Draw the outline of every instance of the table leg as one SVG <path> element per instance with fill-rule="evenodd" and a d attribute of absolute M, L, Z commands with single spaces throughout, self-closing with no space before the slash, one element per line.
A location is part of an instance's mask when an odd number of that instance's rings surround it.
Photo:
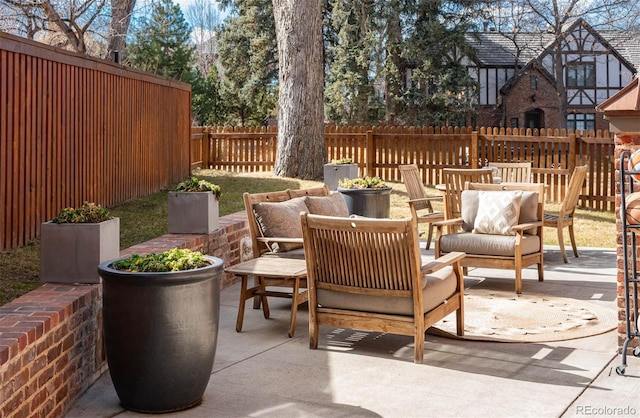
<path fill-rule="evenodd" d="M 236 327 L 236 332 L 241 332 L 243 323 L 244 311 L 246 298 L 247 288 L 247 283 L 248 277 L 245 275 L 241 275 L 241 286 L 240 297 L 237 316 Z"/>

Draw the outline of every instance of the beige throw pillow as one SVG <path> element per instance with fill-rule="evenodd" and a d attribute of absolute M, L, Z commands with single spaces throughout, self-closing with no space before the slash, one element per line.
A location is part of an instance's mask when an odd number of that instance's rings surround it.
<path fill-rule="evenodd" d="M 305 203 L 309 211 L 309 213 L 318 215 L 342 217 L 349 217 L 349 211 L 345 200 L 342 194 L 338 192 L 334 192 L 327 196 L 309 196 L 305 197 Z"/>
<path fill-rule="evenodd" d="M 309 211 L 304 201 L 306 197 L 300 197 L 281 202 L 266 202 L 255 204 L 253 207 L 262 237 L 302 238 L 302 231 L 300 217 L 300 213 L 304 211 Z M 272 252 L 284 252 L 303 247 L 301 243 L 274 243 L 268 245 Z"/>
<path fill-rule="evenodd" d="M 518 223 L 520 212 L 520 206 L 522 195 L 522 191 L 479 191 L 478 198 L 478 211 L 474 223 L 473 233 L 493 234 L 502 235 L 516 235 L 511 228 Z"/>

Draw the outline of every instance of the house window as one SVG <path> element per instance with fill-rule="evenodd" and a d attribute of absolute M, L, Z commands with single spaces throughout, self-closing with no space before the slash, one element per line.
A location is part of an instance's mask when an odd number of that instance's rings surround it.
<path fill-rule="evenodd" d="M 518 128 L 519 126 L 519 119 L 517 118 L 511 118 L 510 120 L 510 124 L 511 128 Z"/>
<path fill-rule="evenodd" d="M 533 90 L 537 90 L 538 88 L 538 77 L 533 75 L 530 75 L 529 80 L 530 78 L 530 89 Z"/>
<path fill-rule="evenodd" d="M 580 87 L 585 88 L 592 88 L 596 86 L 595 67 L 595 63 L 573 62 L 575 63 L 568 63 L 566 68 L 567 74 L 566 83 L 568 88 L 576 88 Z"/>
<path fill-rule="evenodd" d="M 573 114 L 569 114 L 567 117 L 567 129 L 574 130 L 595 130 L 595 114 L 591 113 L 584 114 L 580 113 Z"/>

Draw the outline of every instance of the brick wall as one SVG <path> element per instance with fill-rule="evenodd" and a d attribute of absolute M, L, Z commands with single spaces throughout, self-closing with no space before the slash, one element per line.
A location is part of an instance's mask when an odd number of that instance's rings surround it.
<path fill-rule="evenodd" d="M 616 192 L 615 200 L 616 214 L 617 248 L 617 295 L 618 317 L 618 340 L 619 350 L 622 351 L 622 347 L 626 339 L 626 319 L 627 315 L 625 307 L 625 278 L 623 241 L 624 237 L 622 233 L 622 221 L 620 217 L 621 197 L 620 156 L 624 151 L 632 152 L 640 148 L 640 133 L 635 134 L 620 134 L 615 136 L 615 165 L 616 171 L 615 180 L 616 184 L 615 188 Z M 628 345 L 628 351 L 639 344 L 636 338 Z M 634 182 L 634 191 L 640 191 L 640 184 Z M 640 260 L 640 255 L 638 249 L 628 248 L 632 251 L 636 251 L 638 255 L 637 259 Z M 627 194 L 628 192 L 628 179 L 624 179 L 627 184 Z M 634 302 L 631 297 L 631 303 L 638 303 Z M 632 332 L 636 331 L 632 328 Z"/>
<path fill-rule="evenodd" d="M 102 337 L 102 287 L 98 285 L 61 285 L 48 283 L 35 290 L 0 307 L 0 417 L 14 418 L 33 417 L 62 417 L 86 389 L 107 369 Z M 159 252 L 175 247 L 197 250 L 223 259 L 225 267 L 252 256 L 245 212 L 239 212 L 220 218 L 220 229 L 206 235 L 174 234 L 165 235 L 122 251 L 121 256 L 132 253 Z M 231 286 L 237 279 L 225 273 L 221 282 L 221 289 Z"/>

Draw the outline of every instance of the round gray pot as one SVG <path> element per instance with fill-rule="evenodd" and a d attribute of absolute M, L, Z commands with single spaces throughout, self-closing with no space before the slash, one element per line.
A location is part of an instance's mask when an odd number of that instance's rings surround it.
<path fill-rule="evenodd" d="M 220 279 L 224 262 L 218 258 L 205 256 L 211 266 L 197 269 L 174 272 L 152 273 L 136 273 L 120 271 L 109 267 L 115 260 L 108 261 L 99 265 L 98 271 L 103 281 L 103 319 L 106 356 L 113 384 L 123 406 L 128 409 L 141 412 L 161 413 L 187 409 L 200 403 L 212 372 L 217 342 L 220 302 Z"/>

